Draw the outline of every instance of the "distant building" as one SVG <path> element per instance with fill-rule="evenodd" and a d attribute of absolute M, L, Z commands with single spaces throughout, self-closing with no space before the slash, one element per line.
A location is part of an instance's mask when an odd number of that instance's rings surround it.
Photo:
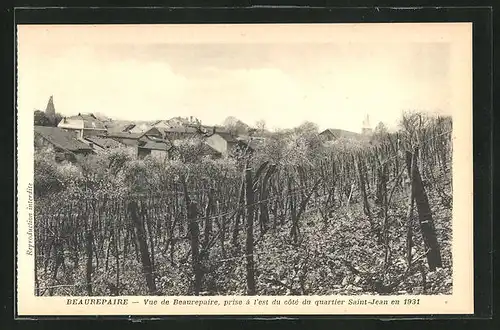
<path fill-rule="evenodd" d="M 161 128 L 166 128 L 179 127 L 183 126 L 183 122 L 177 119 L 173 118 L 174 119 L 166 120 L 159 120 L 153 123 L 152 123 L 150 127 Z"/>
<path fill-rule="evenodd" d="M 226 127 L 222 126 L 218 126 L 200 125 L 188 125 L 188 127 L 193 127 L 202 131 L 204 134 L 209 135 L 210 135 L 216 132 L 227 133 L 229 134 L 230 132 Z"/>
<path fill-rule="evenodd" d="M 162 160 L 166 159 L 169 155 L 168 153 L 171 148 L 172 147 L 170 143 L 157 141 L 148 140 L 147 138 L 142 138 L 139 142 L 137 149 L 137 155 L 140 160 L 150 155 L 155 158 Z"/>
<path fill-rule="evenodd" d="M 88 136 L 83 139 L 93 150 L 97 152 L 101 152 L 106 150 L 118 148 L 123 147 L 125 147 L 125 145 L 111 138 L 100 136 Z"/>
<path fill-rule="evenodd" d="M 361 136 L 361 134 L 345 130 L 337 129 L 327 129 L 323 131 L 318 135 L 325 141 L 334 141 L 341 138 L 348 139 L 359 139 Z"/>
<path fill-rule="evenodd" d="M 142 124 L 131 124 L 124 128 L 123 132 L 136 133 L 143 133 L 150 129 L 151 127 L 151 126 L 145 123 L 140 123 Z"/>
<path fill-rule="evenodd" d="M 82 139 L 87 136 L 99 135 L 106 132 L 107 130 L 103 122 L 99 120 L 92 114 L 79 114 L 77 115 L 63 118 L 58 125 L 59 128 L 61 128 L 72 131 L 75 133 L 78 138 Z"/>
<path fill-rule="evenodd" d="M 184 139 L 197 136 L 202 136 L 203 132 L 193 127 L 186 127 L 182 126 L 178 127 L 164 127 L 158 126 L 160 127 L 153 127 L 142 134 L 145 136 L 154 137 L 168 140 L 172 141 Z"/>
<path fill-rule="evenodd" d="M 228 156 L 232 150 L 234 150 L 240 143 L 234 136 L 229 133 L 223 132 L 215 132 L 206 138 L 206 143 L 211 147 L 220 153 L 224 156 Z"/>
<path fill-rule="evenodd" d="M 373 130 L 370 123 L 369 115 L 366 115 L 365 119 L 363 120 L 362 127 L 362 134 L 365 135 L 371 135 L 373 132 Z"/>
<path fill-rule="evenodd" d="M 106 123 L 106 125 L 108 133 L 143 133 L 152 127 L 152 126 L 147 123 L 143 122 L 129 122 L 111 121 Z"/>
<path fill-rule="evenodd" d="M 153 127 L 158 127 L 169 128 L 185 126 L 192 125 L 201 125 L 201 121 L 197 118 L 192 116 L 188 117 L 174 117 L 167 120 L 160 120 L 152 124 Z"/>
<path fill-rule="evenodd" d="M 100 136 L 99 137 L 112 139 L 119 142 L 124 145 L 133 147 L 137 147 L 139 145 L 139 141 L 142 136 L 143 138 L 143 133 L 139 133 L 117 132 L 105 132 L 96 136 Z"/>
<path fill-rule="evenodd" d="M 64 160 L 75 161 L 75 155 L 85 155 L 92 154 L 93 152 L 92 148 L 87 144 L 79 140 L 74 133 L 58 127 L 42 126 L 34 126 L 34 140 L 35 148 L 44 148 L 48 147 L 53 149 L 56 154 L 56 160 L 60 161 Z"/>

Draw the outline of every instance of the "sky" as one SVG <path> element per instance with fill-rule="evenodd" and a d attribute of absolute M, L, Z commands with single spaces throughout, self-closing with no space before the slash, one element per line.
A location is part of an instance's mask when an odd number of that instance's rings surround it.
<path fill-rule="evenodd" d="M 294 127 L 305 121 L 315 122 L 321 129 L 338 128 L 360 132 L 365 115 L 369 115 L 373 127 L 380 121 L 393 128 L 406 109 L 450 115 L 458 92 L 453 90 L 454 59 L 449 29 L 435 29 L 430 35 L 415 27 L 379 26 L 370 28 L 354 24 L 292 27 L 288 26 L 171 26 L 18 26 L 18 111 L 44 110 L 49 97 L 53 95 L 56 112 L 69 116 L 79 113 L 100 113 L 114 119 L 131 120 L 157 120 L 180 116 L 195 116 L 205 124 L 221 124 L 227 116 L 233 116 L 251 125 L 263 119 L 269 129 Z"/>

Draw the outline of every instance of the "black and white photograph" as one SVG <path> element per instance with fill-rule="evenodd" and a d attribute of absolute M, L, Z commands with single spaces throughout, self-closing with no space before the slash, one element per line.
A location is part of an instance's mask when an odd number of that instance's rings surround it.
<path fill-rule="evenodd" d="M 464 91 L 457 88 L 456 58 L 452 44 L 433 38 L 418 42 L 409 37 L 382 37 L 378 28 L 365 29 L 355 24 L 337 29 L 323 24 L 293 35 L 284 27 L 178 26 L 70 26 L 18 26 L 19 110 L 32 115 L 33 181 L 31 193 L 33 221 L 28 230 L 29 244 L 26 253 L 34 258 L 33 295 L 37 297 L 192 296 L 318 296 L 319 304 L 335 304 L 325 297 L 351 296 L 349 305 L 368 304 L 363 297 L 406 296 L 450 296 L 460 289 L 454 280 L 456 255 L 454 230 L 455 200 L 456 107 Z"/>

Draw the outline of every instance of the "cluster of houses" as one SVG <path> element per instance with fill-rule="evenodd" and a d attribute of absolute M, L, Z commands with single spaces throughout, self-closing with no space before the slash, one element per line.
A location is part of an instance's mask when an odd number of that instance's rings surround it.
<path fill-rule="evenodd" d="M 56 127 L 44 126 L 34 126 L 35 147 L 50 147 L 54 149 L 58 160 L 68 160 L 75 159 L 74 155 L 84 155 L 98 153 L 115 148 L 128 148 L 137 158 L 141 159 L 149 155 L 162 159 L 174 159 L 179 156 L 178 146 L 189 141 L 198 144 L 202 147 L 195 149 L 203 156 L 214 158 L 230 157 L 236 149 L 245 152 L 253 152 L 257 144 L 262 142 L 264 138 L 244 136 L 235 136 L 222 127 L 202 125 L 196 118 L 185 119 L 176 117 L 168 120 L 161 120 L 148 124 L 127 124 L 120 126 L 111 126 L 92 113 L 86 114 L 80 113 L 74 116 L 63 117 Z M 53 100 L 51 96 L 47 109 L 54 109 Z"/>
<path fill-rule="evenodd" d="M 56 160 L 74 160 L 76 155 L 85 155 L 97 153 L 116 148 L 128 148 L 139 160 L 149 155 L 161 159 L 174 159 L 179 157 L 179 150 L 178 146 L 190 141 L 197 143 L 202 147 L 196 149 L 200 156 L 215 158 L 231 157 L 235 151 L 244 152 L 253 152 L 258 145 L 264 141 L 264 137 L 236 136 L 222 127 L 201 125 L 200 121 L 193 117 L 187 118 L 174 117 L 168 120 L 160 120 L 150 123 L 130 123 L 119 126 L 111 125 L 92 113 L 86 114 L 80 113 L 74 116 L 63 117 L 56 127 L 44 126 L 34 126 L 35 142 L 35 147 L 52 147 L 56 152 Z M 319 134 L 324 140 L 329 141 L 341 138 L 359 138 L 362 134 L 336 129 L 327 129 Z M 51 96 L 45 112 L 54 112 L 53 98 Z"/>

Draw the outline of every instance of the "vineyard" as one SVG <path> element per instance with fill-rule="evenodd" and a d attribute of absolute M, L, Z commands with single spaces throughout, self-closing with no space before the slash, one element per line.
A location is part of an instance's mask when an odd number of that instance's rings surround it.
<path fill-rule="evenodd" d="M 153 158 L 137 160 L 121 149 L 80 159 L 78 164 L 54 163 L 47 151 L 35 153 L 35 294 L 43 296 L 160 295 L 330 295 L 379 294 L 452 294 L 451 222 L 452 214 L 452 118 L 407 114 L 402 118 L 399 132 L 377 134 L 368 142 L 341 140 L 330 143 L 323 143 L 315 130 L 307 126 L 274 135 L 250 156 L 238 156 L 226 159 L 196 158 L 196 146 L 185 146 L 190 161 L 159 161 Z"/>

